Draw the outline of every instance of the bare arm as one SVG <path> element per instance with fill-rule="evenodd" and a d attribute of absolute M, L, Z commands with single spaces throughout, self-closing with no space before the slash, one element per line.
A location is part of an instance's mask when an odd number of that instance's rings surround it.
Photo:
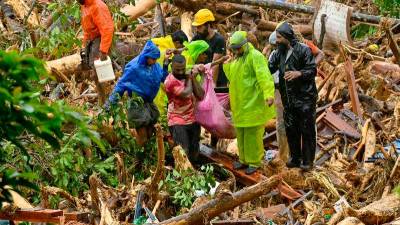
<path fill-rule="evenodd" d="M 219 65 L 223 63 L 225 63 L 223 62 L 229 59 L 229 56 L 224 56 L 215 61 L 211 62 L 211 67 L 216 66 L 214 65 Z"/>
<path fill-rule="evenodd" d="M 218 64 L 216 65 L 215 65 L 212 67 L 214 79 L 214 83 L 216 84 L 218 79 L 219 71 L 219 64 Z M 213 60 L 212 60 L 213 62 L 218 60 L 223 57 L 223 54 L 221 54 L 215 53 L 213 56 Z"/>
<path fill-rule="evenodd" d="M 195 78 L 198 72 L 195 73 L 190 76 L 190 80 L 192 81 L 193 91 L 193 93 L 198 100 L 202 100 L 204 97 L 205 92 L 200 84 L 196 79 L 197 78 Z"/>
<path fill-rule="evenodd" d="M 186 98 L 190 96 L 193 92 L 193 90 L 192 79 L 188 78 L 185 81 L 185 86 L 184 90 L 180 93 L 179 97 L 184 98 Z"/>

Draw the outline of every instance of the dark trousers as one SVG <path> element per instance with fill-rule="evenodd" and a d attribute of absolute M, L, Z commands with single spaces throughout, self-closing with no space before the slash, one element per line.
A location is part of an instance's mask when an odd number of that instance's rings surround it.
<path fill-rule="evenodd" d="M 177 145 L 181 145 L 182 147 L 186 152 L 190 161 L 193 163 L 197 163 L 199 154 L 199 153 L 200 131 L 201 133 L 200 125 L 196 123 L 192 123 L 194 124 L 184 125 L 178 125 L 170 126 L 169 128 L 172 135 L 174 141 Z"/>
<path fill-rule="evenodd" d="M 316 145 L 316 108 L 315 104 L 305 104 L 300 107 L 285 107 L 284 112 L 284 118 L 286 134 L 289 146 L 291 158 L 292 162 L 300 163 L 302 159 L 303 165 L 308 165 L 313 163 L 315 157 Z"/>

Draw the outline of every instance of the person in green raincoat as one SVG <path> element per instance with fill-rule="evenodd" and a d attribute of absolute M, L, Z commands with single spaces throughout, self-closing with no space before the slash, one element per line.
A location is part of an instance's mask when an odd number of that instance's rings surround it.
<path fill-rule="evenodd" d="M 275 117 L 275 110 L 273 107 L 274 99 L 274 84 L 272 76 L 269 71 L 267 60 L 262 53 L 255 49 L 252 44 L 247 41 L 247 33 L 243 31 L 236 31 L 230 38 L 229 42 L 231 51 L 234 53 L 234 57 L 224 63 L 223 69 L 229 81 L 229 91 L 231 108 L 233 115 L 233 122 L 236 129 L 239 152 L 239 162 L 234 162 L 232 167 L 237 170 L 246 168 L 246 174 L 252 174 L 261 166 L 264 153 L 263 136 L 265 130 L 264 126 L 267 121 Z"/>
<path fill-rule="evenodd" d="M 188 43 L 184 43 L 186 50 L 181 53 L 185 57 L 186 61 L 186 69 L 191 69 L 196 64 L 203 64 L 207 62 L 208 57 L 209 45 L 206 41 L 202 40 L 198 40 Z"/>

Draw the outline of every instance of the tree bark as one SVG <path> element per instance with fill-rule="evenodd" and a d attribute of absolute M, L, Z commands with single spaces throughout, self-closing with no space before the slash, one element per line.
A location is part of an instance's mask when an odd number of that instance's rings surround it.
<path fill-rule="evenodd" d="M 391 221 L 400 216 L 400 198 L 395 195 L 390 195 L 385 197 L 378 201 L 376 201 L 358 210 L 356 210 L 349 208 L 345 210 L 347 215 L 352 216 L 357 218 L 367 225 L 380 224 L 386 223 Z"/>
<path fill-rule="evenodd" d="M 156 124 L 155 126 L 156 130 L 157 148 L 158 149 L 157 154 L 158 157 L 156 170 L 152 178 L 150 185 L 149 190 L 151 201 L 154 205 L 157 202 L 158 198 L 158 187 L 159 183 L 162 179 L 164 174 L 165 158 L 165 152 L 163 138 L 163 133 L 162 128 L 160 124 Z"/>
<path fill-rule="evenodd" d="M 27 15 L 29 14 L 30 8 L 23 0 L 7 0 L 6 3 L 12 7 L 14 11 L 20 19 L 24 20 Z M 35 27 L 39 26 L 39 20 L 38 16 L 34 13 L 31 13 L 28 18 L 27 21 L 30 26 Z"/>
<path fill-rule="evenodd" d="M 264 20 L 259 20 L 257 25 L 257 29 L 259 30 L 266 31 L 275 31 L 276 28 L 278 24 L 279 23 L 275 22 Z M 301 33 L 301 34 L 306 35 L 311 35 L 313 32 L 312 26 L 308 25 L 294 25 L 293 28 Z"/>
<path fill-rule="evenodd" d="M 219 3 L 217 3 L 216 12 L 222 14 L 226 15 L 230 15 L 238 11 L 248 13 L 252 15 L 259 15 L 259 11 L 250 6 L 246 5 L 237 4 L 233 3 L 221 2 Z"/>
<path fill-rule="evenodd" d="M 273 0 L 226 0 L 224 1 L 235 3 L 247 5 L 251 5 L 266 8 L 282 10 L 308 14 L 314 14 L 315 10 L 315 8 L 311 6 L 296 4 L 280 2 Z M 381 20 L 382 17 L 353 12 L 351 17 L 353 21 L 357 21 L 367 23 L 379 24 Z M 398 19 L 394 19 L 396 23 L 400 22 L 400 20 Z"/>
<path fill-rule="evenodd" d="M 81 63 L 81 57 L 79 53 L 76 53 L 76 54 L 68 56 L 58 59 L 50 61 L 47 61 L 46 66 L 47 64 L 48 71 L 50 74 L 53 67 L 55 69 L 64 75 L 65 73 L 68 78 L 69 74 L 76 72 L 79 68 Z"/>
<path fill-rule="evenodd" d="M 130 19 L 134 20 L 145 14 L 156 6 L 156 0 L 140 0 L 135 6 L 129 5 L 121 9 L 121 13 L 122 12 L 128 16 L 130 17 Z"/>
<path fill-rule="evenodd" d="M 357 218 L 353 217 L 349 217 L 345 219 L 337 224 L 338 225 L 366 225 Z"/>
<path fill-rule="evenodd" d="M 191 41 L 193 37 L 192 26 L 191 13 L 189 12 L 184 12 L 181 16 L 181 29 L 187 36 L 189 41 Z"/>
<path fill-rule="evenodd" d="M 219 195 L 214 199 L 205 204 L 198 207 L 185 214 L 167 220 L 160 223 L 162 225 L 196 225 L 205 224 L 211 219 L 226 211 L 231 210 L 240 205 L 244 203 L 252 200 L 260 196 L 268 193 L 277 187 L 281 179 L 278 174 L 255 185 L 246 188 L 232 194 L 223 194 Z"/>

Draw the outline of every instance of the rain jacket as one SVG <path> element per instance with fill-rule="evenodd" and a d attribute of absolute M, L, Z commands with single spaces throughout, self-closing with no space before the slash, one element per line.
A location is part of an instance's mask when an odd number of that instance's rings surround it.
<path fill-rule="evenodd" d="M 151 38 L 152 42 L 160 49 L 160 58 L 156 61 L 161 65 L 163 65 L 165 57 L 165 53 L 167 49 L 171 49 L 175 48 L 175 46 L 171 36 L 169 34 L 168 36 L 156 38 Z M 160 113 L 160 115 L 166 115 L 167 113 L 167 109 L 168 99 L 165 91 L 165 87 L 163 83 L 161 85 L 156 97 L 155 96 L 154 102 L 156 105 Z"/>
<path fill-rule="evenodd" d="M 145 102 L 153 102 L 154 98 L 155 98 L 160 87 L 161 82 L 163 82 L 168 74 L 166 68 L 162 68 L 158 62 L 152 65 L 147 65 L 147 58 L 159 59 L 160 55 L 160 51 L 155 44 L 151 41 L 148 40 L 141 53 L 126 65 L 124 72 L 122 76 L 118 81 L 109 99 L 110 103 L 116 103 L 118 98 L 118 94 L 121 96 L 127 91 L 130 97 L 132 94 L 132 92 L 141 97 L 142 97 Z"/>
<path fill-rule="evenodd" d="M 274 98 L 274 82 L 268 68 L 268 64 L 266 59 L 262 53 L 257 50 L 249 43 L 242 46 L 245 50 L 244 55 L 227 64 L 224 64 L 223 69 L 230 83 L 229 86 L 229 91 L 231 108 L 233 115 L 234 127 L 253 127 L 263 125 L 270 119 L 275 116 L 275 108 L 266 106 L 266 100 L 270 98 Z"/>
<path fill-rule="evenodd" d="M 277 28 L 277 30 L 285 39 L 289 40 L 292 49 L 292 53 L 286 61 L 288 50 L 289 49 L 283 50 L 279 48 L 271 57 L 269 63 L 269 68 L 272 74 L 279 70 L 279 88 L 283 104 L 285 108 L 292 107 L 301 107 L 305 104 L 314 104 L 317 97 L 317 91 L 315 82 L 316 70 L 316 66 L 314 58 L 310 49 L 307 45 L 299 43 L 294 34 L 293 30 L 289 24 L 286 22 Z M 287 81 L 283 78 L 286 71 L 299 71 L 303 74 L 298 78 L 291 81 Z"/>
<path fill-rule="evenodd" d="M 95 39 L 101 36 L 100 51 L 104 53 L 108 53 L 112 43 L 114 28 L 113 20 L 110 12 L 106 4 L 101 0 L 85 0 L 85 4 L 81 6 L 82 19 L 81 20 L 84 37 L 83 42 L 85 43 Z"/>
<path fill-rule="evenodd" d="M 198 58 L 200 54 L 204 53 L 209 47 L 209 45 L 206 41 L 202 40 L 197 40 L 189 43 L 184 43 L 185 47 L 188 49 L 181 53 L 186 59 L 186 68 L 189 69 L 190 69 L 195 65 Z"/>

